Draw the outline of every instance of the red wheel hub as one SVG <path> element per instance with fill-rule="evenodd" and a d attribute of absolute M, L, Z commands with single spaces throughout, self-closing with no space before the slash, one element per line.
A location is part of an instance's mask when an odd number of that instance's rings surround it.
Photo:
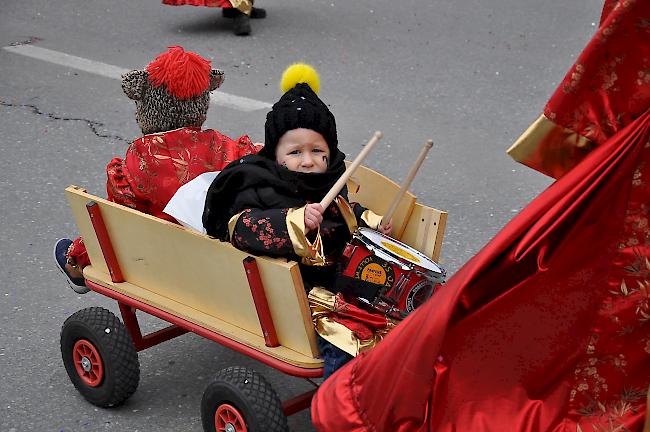
<path fill-rule="evenodd" d="M 73 348 L 73 360 L 77 373 L 85 384 L 91 387 L 96 387 L 100 385 L 103 379 L 104 371 L 103 361 L 98 351 L 92 343 L 84 339 L 80 339 L 75 344 Z"/>
<path fill-rule="evenodd" d="M 215 413 L 215 424 L 217 432 L 247 432 L 248 430 L 241 414 L 237 408 L 229 404 L 222 404 L 217 409 Z"/>

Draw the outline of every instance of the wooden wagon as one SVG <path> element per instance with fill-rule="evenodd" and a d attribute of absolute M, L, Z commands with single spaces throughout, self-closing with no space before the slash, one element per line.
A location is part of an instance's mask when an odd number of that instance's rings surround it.
<path fill-rule="evenodd" d="M 193 332 L 255 359 L 289 375 L 305 378 L 322 377 L 322 367 L 306 295 L 297 262 L 280 259 L 252 256 L 225 243 L 183 227 L 108 201 L 88 193 L 82 188 L 70 186 L 65 191 L 80 233 L 83 237 L 92 264 L 84 269 L 84 278 L 89 289 L 118 301 L 122 322 L 107 309 L 92 307 L 76 312 L 66 320 L 61 333 L 61 347 L 66 369 L 75 387 L 93 404 L 104 407 L 121 404 L 136 390 L 139 380 L 139 366 L 137 352 L 188 332 Z M 254 371 L 240 367 L 232 367 L 221 370 L 203 394 L 202 409 L 204 430 L 253 431 L 287 430 L 286 416 L 308 407 L 316 388 L 283 402 L 262 376 Z M 407 192 L 394 216 L 394 237 L 437 261 L 440 255 L 447 214 L 417 202 L 415 196 Z M 365 167 L 360 167 L 348 184 L 350 199 L 382 215 L 389 205 L 387 198 L 395 195 L 400 187 L 387 178 Z M 142 335 L 136 315 L 137 309 L 169 322 L 170 326 L 150 334 Z"/>

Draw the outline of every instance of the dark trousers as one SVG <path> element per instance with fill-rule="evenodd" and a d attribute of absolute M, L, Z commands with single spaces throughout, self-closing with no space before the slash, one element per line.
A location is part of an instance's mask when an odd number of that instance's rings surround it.
<path fill-rule="evenodd" d="M 354 358 L 353 356 L 335 346 L 317 334 L 317 340 L 321 355 L 324 362 L 324 371 L 323 378 L 327 378 L 348 362 Z"/>

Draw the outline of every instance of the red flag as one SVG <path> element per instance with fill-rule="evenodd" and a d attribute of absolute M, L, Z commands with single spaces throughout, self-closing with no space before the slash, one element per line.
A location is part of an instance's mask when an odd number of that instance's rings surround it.
<path fill-rule="evenodd" d="M 641 430 L 646 406 L 646 394 L 650 381 L 650 98 L 646 98 L 643 110 L 636 105 L 649 90 L 638 65 L 650 60 L 649 43 L 650 1 L 608 2 L 601 27 L 577 62 L 589 65 L 592 57 L 623 59 L 614 65 L 616 76 L 638 76 L 636 89 L 623 84 L 618 91 L 603 92 L 591 76 L 584 78 L 592 84 L 581 88 L 584 97 L 571 98 L 575 104 L 556 104 L 557 92 L 548 104 L 558 112 L 590 113 L 595 133 L 585 137 L 583 128 L 572 131 L 591 146 L 582 153 L 568 152 L 575 159 L 558 171 L 560 179 L 534 200 L 424 305 L 405 320 L 374 349 L 363 354 L 323 383 L 312 402 L 312 418 L 318 431 L 590 431 Z M 620 110 L 628 106 L 615 125 L 602 120 L 603 107 Z M 609 45 L 600 36 L 623 32 L 629 43 Z M 571 124 L 555 123 L 565 129 L 586 124 L 581 120 Z M 537 144 L 551 142 L 547 135 Z"/>

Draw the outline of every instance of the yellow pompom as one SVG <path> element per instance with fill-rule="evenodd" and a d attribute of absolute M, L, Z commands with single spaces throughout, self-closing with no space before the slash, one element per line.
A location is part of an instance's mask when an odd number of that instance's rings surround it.
<path fill-rule="evenodd" d="M 310 65 L 303 63 L 295 63 L 287 68 L 282 75 L 281 84 L 281 89 L 283 93 L 285 93 L 299 83 L 306 83 L 317 95 L 320 87 L 320 79 L 316 70 Z"/>

